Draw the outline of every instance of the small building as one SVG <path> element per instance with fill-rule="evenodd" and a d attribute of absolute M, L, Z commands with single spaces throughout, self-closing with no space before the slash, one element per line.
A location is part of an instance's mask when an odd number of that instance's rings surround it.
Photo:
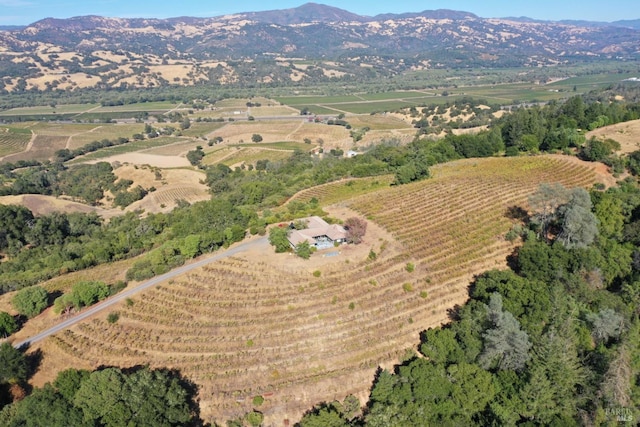
<path fill-rule="evenodd" d="M 321 218 L 317 216 L 301 219 L 307 222 L 307 228 L 299 230 L 295 229 L 291 230 L 288 237 L 289 242 L 292 248 L 305 241 L 309 242 L 310 246 L 314 247 L 319 250 L 333 247 L 337 243 L 342 243 L 346 241 L 346 230 L 341 225 L 335 224 L 329 224 Z"/>

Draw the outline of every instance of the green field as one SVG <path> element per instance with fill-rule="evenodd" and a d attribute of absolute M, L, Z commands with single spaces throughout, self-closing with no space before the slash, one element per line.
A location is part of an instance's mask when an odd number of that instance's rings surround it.
<path fill-rule="evenodd" d="M 99 107 L 99 104 L 60 104 L 62 105 L 50 106 L 28 107 L 24 108 L 16 108 L 4 111 L 0 111 L 0 116 L 29 115 L 44 115 L 67 114 L 79 114 L 85 112 L 94 108 Z"/>
<path fill-rule="evenodd" d="M 312 104 L 328 104 L 343 103 L 363 101 L 362 97 L 354 95 L 347 95 L 343 96 L 304 96 L 282 97 L 275 97 L 275 100 L 283 104 L 297 107 Z"/>
<path fill-rule="evenodd" d="M 167 111 L 178 107 L 181 104 L 167 101 L 160 101 L 158 102 L 150 102 L 130 104 L 114 106 L 106 106 L 98 108 L 91 112 L 98 113 L 127 112 L 136 112 Z"/>
<path fill-rule="evenodd" d="M 336 109 L 322 106 L 314 105 L 302 105 L 294 107 L 300 110 L 302 110 L 305 108 L 313 114 L 318 115 L 336 115 L 340 113 L 341 111 Z"/>
<path fill-rule="evenodd" d="M 401 99 L 421 98 L 427 96 L 434 96 L 437 94 L 433 92 L 428 90 L 426 91 L 401 91 L 380 93 L 366 94 L 360 94 L 359 96 L 368 101 L 396 100 Z"/>

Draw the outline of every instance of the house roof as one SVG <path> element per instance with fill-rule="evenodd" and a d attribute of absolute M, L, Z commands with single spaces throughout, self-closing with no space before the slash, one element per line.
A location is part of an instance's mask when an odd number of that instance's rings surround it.
<path fill-rule="evenodd" d="M 292 230 L 289 235 L 289 242 L 294 246 L 295 246 L 304 241 L 315 242 L 316 238 L 326 236 L 333 241 L 346 238 L 346 232 L 344 228 L 337 224 L 328 224 L 321 218 L 317 216 L 312 216 L 312 217 L 301 219 L 307 222 L 307 228 L 302 230 Z"/>

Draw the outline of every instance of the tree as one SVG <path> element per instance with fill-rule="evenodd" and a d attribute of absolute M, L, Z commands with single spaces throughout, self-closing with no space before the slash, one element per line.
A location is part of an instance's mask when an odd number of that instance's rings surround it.
<path fill-rule="evenodd" d="M 345 221 L 344 226 L 346 233 L 346 239 L 348 243 L 358 244 L 361 243 L 364 236 L 366 234 L 367 222 L 363 219 L 356 217 L 350 217 Z"/>
<path fill-rule="evenodd" d="M 587 319 L 592 325 L 592 334 L 596 342 L 601 342 L 606 344 L 609 339 L 614 338 L 618 338 L 624 330 L 624 323 L 625 325 L 624 317 L 616 312 L 612 309 L 603 309 L 597 313 L 590 313 L 587 315 Z"/>
<path fill-rule="evenodd" d="M 315 408 L 311 411 L 305 414 L 300 421 L 299 425 L 302 427 L 349 427 L 349 423 L 336 408 L 335 405 L 329 404 L 324 404 L 319 407 Z"/>
<path fill-rule="evenodd" d="M 562 218 L 562 230 L 558 236 L 558 240 L 569 249 L 586 247 L 592 243 L 598 234 L 598 220 L 591 210 L 592 206 L 591 198 L 586 190 L 581 188 L 572 189 L 570 198 L 567 204 L 558 209 L 559 214 Z"/>
<path fill-rule="evenodd" d="M 87 427 L 96 426 L 95 422 L 84 418 L 82 411 L 76 407 L 62 395 L 55 390 L 48 382 L 43 388 L 37 389 L 30 395 L 18 402 L 14 403 L 13 413 L 8 412 L 0 413 L 0 416 L 10 414 L 8 419 L 0 419 L 0 423 L 9 427 L 38 427 L 42 426 L 55 427 L 66 427 L 70 426 Z"/>
<path fill-rule="evenodd" d="M 110 295 L 110 288 L 105 283 L 97 281 L 80 281 L 73 285 L 70 293 L 58 297 L 54 302 L 54 311 L 57 313 L 64 312 L 73 307 L 77 309 L 95 304 L 95 303 L 104 299 Z"/>
<path fill-rule="evenodd" d="M 312 250 L 311 246 L 307 240 L 306 240 L 302 242 L 300 242 L 297 246 L 296 244 L 295 251 L 296 255 L 304 259 L 309 259 L 311 255 L 312 251 Z"/>
<path fill-rule="evenodd" d="M 291 246 L 288 239 L 288 234 L 289 230 L 284 227 L 272 227 L 269 232 L 269 240 L 270 244 L 274 246 L 276 253 L 281 253 L 286 252 L 290 250 Z"/>
<path fill-rule="evenodd" d="M 521 394 L 524 403 L 520 410 L 521 416 L 536 420 L 538 424 L 547 425 L 556 417 L 572 419 L 575 415 L 579 400 L 585 398 L 581 390 L 586 381 L 586 374 L 578 356 L 574 341 L 575 333 L 570 320 L 566 324 L 562 324 L 560 330 L 552 328 L 543 336 L 536 348 L 529 372 L 529 380 L 523 387 Z"/>
<path fill-rule="evenodd" d="M 558 208 L 567 202 L 569 198 L 568 190 L 560 184 L 550 184 L 544 183 L 539 186 L 537 191 L 529 197 L 529 204 L 533 212 L 531 221 L 539 226 L 538 236 L 548 240 L 548 230 L 550 225 L 557 217 L 557 212 Z"/>
<path fill-rule="evenodd" d="M 58 373 L 56 378 L 53 383 L 58 392 L 69 401 L 71 402 L 83 382 L 90 376 L 91 372 L 87 370 L 80 370 L 72 368 L 69 368 Z"/>
<path fill-rule="evenodd" d="M 0 337 L 5 337 L 13 333 L 18 330 L 18 326 L 13 316 L 6 312 L 0 312 Z"/>
<path fill-rule="evenodd" d="M 258 143 L 264 140 L 260 134 L 253 134 L 251 138 L 252 142 L 257 143 Z"/>
<path fill-rule="evenodd" d="M 201 241 L 200 235 L 194 234 L 186 236 L 180 243 L 179 246 L 180 253 L 184 256 L 189 259 L 195 257 L 199 253 L 200 249 L 199 249 Z"/>
<path fill-rule="evenodd" d="M 201 147 L 199 146 L 195 149 L 197 150 L 192 150 L 188 152 L 186 156 L 190 163 L 194 166 L 196 166 L 200 164 L 201 160 L 205 157 L 205 154 Z"/>
<path fill-rule="evenodd" d="M 32 286 L 19 290 L 12 299 L 12 303 L 14 307 L 19 313 L 31 318 L 41 313 L 48 305 L 48 294 L 45 289 L 40 286 Z"/>
<path fill-rule="evenodd" d="M 491 296 L 488 308 L 488 317 L 493 326 L 484 333 L 484 349 L 479 358 L 479 362 L 485 369 L 491 366 L 495 363 L 499 370 L 522 370 L 529 359 L 529 351 L 531 347 L 531 343 L 526 332 L 521 330 L 518 320 L 510 313 L 502 309 L 502 298 L 500 294 L 494 292 Z"/>
<path fill-rule="evenodd" d="M 82 382 L 74 397 L 73 404 L 83 411 L 85 419 L 93 419 L 105 426 L 121 426 L 125 425 L 148 426 L 180 426 L 188 424 L 194 417 L 190 404 L 190 397 L 188 392 L 180 383 L 178 379 L 166 372 L 144 368 L 127 375 L 117 368 L 107 368 L 103 370 L 91 373 L 87 379 Z"/>
<path fill-rule="evenodd" d="M 23 353 L 14 347 L 9 342 L 0 343 L 0 383 L 17 382 L 21 382 L 27 379 L 28 369 L 27 361 Z"/>

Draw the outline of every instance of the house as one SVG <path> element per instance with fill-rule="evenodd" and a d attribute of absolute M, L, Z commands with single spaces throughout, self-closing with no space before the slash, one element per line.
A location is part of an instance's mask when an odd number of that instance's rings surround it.
<path fill-rule="evenodd" d="M 310 246 L 317 248 L 319 250 L 333 247 L 335 243 L 342 243 L 346 241 L 346 230 L 341 225 L 335 224 L 329 224 L 321 218 L 317 216 L 301 219 L 307 223 L 307 228 L 299 230 L 293 229 L 289 234 L 288 239 L 292 248 L 305 241 L 309 242 Z"/>

